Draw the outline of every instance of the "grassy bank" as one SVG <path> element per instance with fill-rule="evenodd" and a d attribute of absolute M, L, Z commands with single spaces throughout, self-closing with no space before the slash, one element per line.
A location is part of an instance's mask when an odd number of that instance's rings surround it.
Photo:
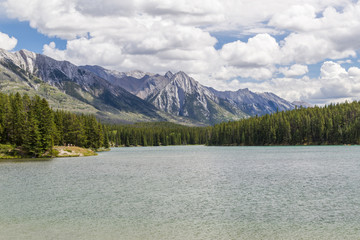
<path fill-rule="evenodd" d="M 83 148 L 74 146 L 54 146 L 52 152 L 48 152 L 44 153 L 41 157 L 45 158 L 58 157 L 73 157 L 92 156 L 96 156 L 97 154 L 96 152 L 90 149 Z M 0 144 L 0 159 L 15 159 L 26 158 L 30 158 L 32 157 L 25 154 L 24 153 L 20 147 L 16 147 L 12 145 L 8 144 Z M 101 150 L 104 151 L 104 149 Z"/>
<path fill-rule="evenodd" d="M 93 156 L 97 155 L 97 153 L 90 149 L 83 148 L 74 146 L 55 146 L 54 145 L 52 157 L 76 157 L 89 156 Z"/>
<path fill-rule="evenodd" d="M 0 144 L 0 159 L 10 159 L 21 158 L 21 156 L 18 151 L 15 147 L 9 144 Z"/>

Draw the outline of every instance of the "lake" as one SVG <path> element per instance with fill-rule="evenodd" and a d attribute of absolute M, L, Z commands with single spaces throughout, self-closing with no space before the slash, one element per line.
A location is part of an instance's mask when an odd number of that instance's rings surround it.
<path fill-rule="evenodd" d="M 194 146 L 174 146 L 168 147 L 117 148 L 94 157 L 66 158 L 53 159 L 48 161 L 16 161 L 0 162 L 0 239 L 126 239 L 180 239 L 184 240 L 201 239 L 360 239 L 360 146 L 310 146 L 288 147 L 216 147 Z"/>

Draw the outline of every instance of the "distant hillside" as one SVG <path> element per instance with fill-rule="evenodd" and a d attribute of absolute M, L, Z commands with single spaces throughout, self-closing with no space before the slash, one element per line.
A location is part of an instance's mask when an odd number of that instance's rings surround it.
<path fill-rule="evenodd" d="M 246 89 L 235 91 L 227 91 L 223 92 L 203 86 L 184 72 L 173 73 L 169 72 L 163 75 L 135 71 L 124 73 L 105 69 L 99 66 L 85 66 L 79 67 L 67 61 L 58 61 L 44 55 L 23 50 L 13 53 L 0 49 L 0 91 L 8 93 L 14 92 L 26 93 L 31 96 L 40 95 L 48 100 L 52 108 L 68 110 L 73 112 L 94 114 L 99 118 L 108 122 L 118 122 L 127 123 L 157 121 L 167 121 L 189 125 L 209 125 L 229 120 L 233 121 L 252 116 L 293 109 L 294 105 L 271 93 L 254 93 Z"/>
<path fill-rule="evenodd" d="M 113 85 L 89 71 L 81 69 L 67 61 L 58 61 L 43 55 L 34 53 L 24 50 L 13 53 L 8 52 L 4 50 L 0 50 L 0 91 L 8 93 L 14 92 L 26 93 L 32 96 L 39 95 L 47 99 L 53 109 L 62 109 L 74 112 L 95 114 L 98 117 L 109 122 L 120 122 L 127 123 L 145 121 L 165 121 L 180 122 L 192 125 L 198 125 L 201 124 L 187 119 L 175 118 L 169 114 L 163 113 L 147 102 L 135 96 L 124 89 L 118 86 Z"/>
<path fill-rule="evenodd" d="M 298 107 L 303 107 L 305 108 L 312 107 L 314 106 L 309 103 L 302 101 L 295 101 L 293 102 L 292 103 L 292 104 Z"/>
<path fill-rule="evenodd" d="M 251 116 L 259 116 L 273 113 L 277 111 L 284 111 L 294 109 L 295 105 L 283 99 L 272 93 L 267 92 L 263 93 L 256 93 L 252 92 L 248 89 L 240 89 L 237 91 L 218 91 L 212 88 L 211 90 L 217 97 L 228 100 L 229 102 L 233 103 L 240 109 Z"/>
<path fill-rule="evenodd" d="M 183 72 L 174 73 L 168 72 L 164 75 L 146 73 L 139 71 L 124 73 L 105 69 L 98 66 L 84 66 L 83 68 L 91 71 L 115 85 L 121 86 L 130 92 L 149 102 L 159 109 L 173 115 L 184 116 L 195 120 L 204 122 L 208 124 L 217 123 L 222 121 L 235 120 L 252 116 L 294 109 L 295 105 L 271 93 L 256 93 L 252 92 L 247 89 L 243 89 L 236 91 L 228 91 L 222 92 L 202 85 Z"/>

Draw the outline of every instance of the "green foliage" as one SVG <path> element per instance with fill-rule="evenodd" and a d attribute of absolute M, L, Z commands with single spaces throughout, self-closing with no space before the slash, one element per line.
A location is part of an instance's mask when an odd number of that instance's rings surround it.
<path fill-rule="evenodd" d="M 33 110 L 29 110 L 27 114 L 26 125 L 25 124 L 24 135 L 24 142 L 22 146 L 25 152 L 32 156 L 36 157 L 40 155 L 43 152 L 41 146 L 41 141 L 38 122 L 34 116 L 34 112 Z"/>
<path fill-rule="evenodd" d="M 53 145 L 85 147 L 95 149 L 108 148 L 112 146 L 159 146 L 196 144 L 219 145 L 303 145 L 326 144 L 360 144 L 360 102 L 347 103 L 306 109 L 302 108 L 284 112 L 278 112 L 274 114 L 251 118 L 233 122 L 226 122 L 209 127 L 189 127 L 167 122 L 138 123 L 130 125 L 103 125 L 92 115 L 81 115 L 59 110 L 55 111 L 51 110 L 47 101 L 37 96 L 31 98 L 26 95 L 22 97 L 18 94 L 5 95 L 0 93 L 0 144 L 6 144 L 14 146 L 12 152 L 21 155 L 38 157 L 47 154 L 54 154 Z"/>
<path fill-rule="evenodd" d="M 63 111 L 53 111 L 46 100 L 36 96 L 31 98 L 25 94 L 22 98 L 19 93 L 7 95 L 0 93 L 0 144 L 14 145 L 22 156 L 38 157 L 48 153 L 53 154 L 53 145 L 75 145 L 81 147 L 89 147 L 95 149 L 105 147 L 109 147 L 109 143 L 108 139 L 104 141 L 104 136 L 107 136 L 101 124 L 96 120 L 94 116 L 88 115 L 78 115 Z"/>
<path fill-rule="evenodd" d="M 211 145 L 307 145 L 330 144 L 360 144 L 360 102 L 347 103 L 326 106 L 322 108 L 318 107 L 310 108 L 301 108 L 290 111 L 277 113 L 260 117 L 255 117 L 234 122 L 221 123 L 214 126 L 211 130 L 211 134 L 208 144 Z"/>
<path fill-rule="evenodd" d="M 198 144 L 205 144 L 211 127 L 189 127 L 167 122 L 154 122 L 152 123 L 138 123 L 130 125 L 112 125 L 106 126 L 107 131 L 105 131 L 110 143 L 115 146 L 160 146 L 175 145 Z"/>

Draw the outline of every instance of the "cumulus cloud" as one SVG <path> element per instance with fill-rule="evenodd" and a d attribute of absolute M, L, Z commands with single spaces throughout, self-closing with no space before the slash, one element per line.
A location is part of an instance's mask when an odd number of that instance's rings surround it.
<path fill-rule="evenodd" d="M 357 80 L 360 80 L 360 69 L 357 67 L 350 67 L 348 70 L 349 77 L 353 78 Z"/>
<path fill-rule="evenodd" d="M 279 46 L 275 39 L 268 34 L 259 34 L 254 37 L 249 39 L 247 43 L 240 41 L 229 43 L 224 45 L 220 52 L 220 54 L 225 61 L 229 64 L 234 66 L 243 67 L 247 67 L 266 66 L 272 64 L 278 63 Z"/>
<path fill-rule="evenodd" d="M 263 92 L 268 91 L 276 92 L 280 96 L 288 100 L 293 101 L 300 100 L 320 105 L 354 100 L 358 100 L 360 92 L 360 68 L 353 67 L 346 69 L 336 62 L 330 61 L 325 61 L 320 68 L 320 76 L 316 78 L 309 78 L 307 75 L 300 78 L 287 77 L 279 78 L 274 78 L 270 81 L 256 82 L 244 82 L 236 80 L 231 82 L 232 87 L 237 88 L 243 88 L 247 87 L 255 91 Z"/>
<path fill-rule="evenodd" d="M 306 65 L 296 64 L 295 64 L 290 67 L 288 67 L 280 68 L 279 71 L 281 73 L 286 77 L 293 77 L 305 75 L 307 72 L 308 74 L 308 68 Z"/>
<path fill-rule="evenodd" d="M 0 48 L 7 50 L 12 50 L 17 44 L 17 39 L 13 37 L 11 37 L 4 33 L 0 32 Z"/>
<path fill-rule="evenodd" d="M 340 65 L 340 61 L 349 62 L 349 57 L 356 58 L 360 47 L 360 3 L 349 0 L 275 0 L 271 1 L 259 0 L 248 1 L 230 0 L 186 0 L 182 1 L 160 0 L 138 0 L 134 1 L 100 0 L 34 0 L 29 4 L 23 0 L 6 0 L 2 6 L 9 17 L 30 22 L 30 26 L 49 36 L 54 36 L 67 40 L 66 50 L 59 50 L 53 42 L 43 46 L 43 53 L 60 60 L 67 60 L 79 65 L 86 64 L 94 64 L 122 71 L 141 69 L 148 72 L 185 71 L 191 74 L 204 84 L 219 88 L 235 90 L 239 87 L 275 92 L 289 99 L 311 99 L 318 102 L 339 99 L 343 96 L 353 97 L 359 77 L 358 68 L 354 67 L 347 70 Z M 217 33 L 225 34 L 229 32 L 240 39 L 225 44 L 219 49 L 215 49 Z M 309 72 L 307 64 L 321 63 L 328 59 L 332 60 L 323 64 L 320 77 L 311 79 L 305 75 Z M 284 78 L 276 78 L 280 72 Z M 336 81 L 341 82 L 341 87 Z"/>
<path fill-rule="evenodd" d="M 351 57 L 356 57 L 356 51 L 360 48 L 360 44 L 358 40 L 360 36 L 360 2 L 358 3 L 348 3 L 344 5 L 342 10 L 337 10 L 332 6 L 328 6 L 322 11 L 317 10 L 313 5 L 299 5 L 293 6 L 286 11 L 275 14 L 269 22 L 269 25 L 281 30 L 286 30 L 292 32 L 282 41 L 283 58 L 283 62 L 293 62 L 309 64 L 316 63 L 325 59 L 337 59 Z"/>
<path fill-rule="evenodd" d="M 299 32 L 308 31 L 315 28 L 320 24 L 320 20 L 316 18 L 316 9 L 313 5 L 307 4 L 302 5 L 295 5 L 283 12 L 279 12 L 274 15 L 269 22 L 269 25 L 274 26 L 281 29 L 287 29 L 293 31 Z"/>

